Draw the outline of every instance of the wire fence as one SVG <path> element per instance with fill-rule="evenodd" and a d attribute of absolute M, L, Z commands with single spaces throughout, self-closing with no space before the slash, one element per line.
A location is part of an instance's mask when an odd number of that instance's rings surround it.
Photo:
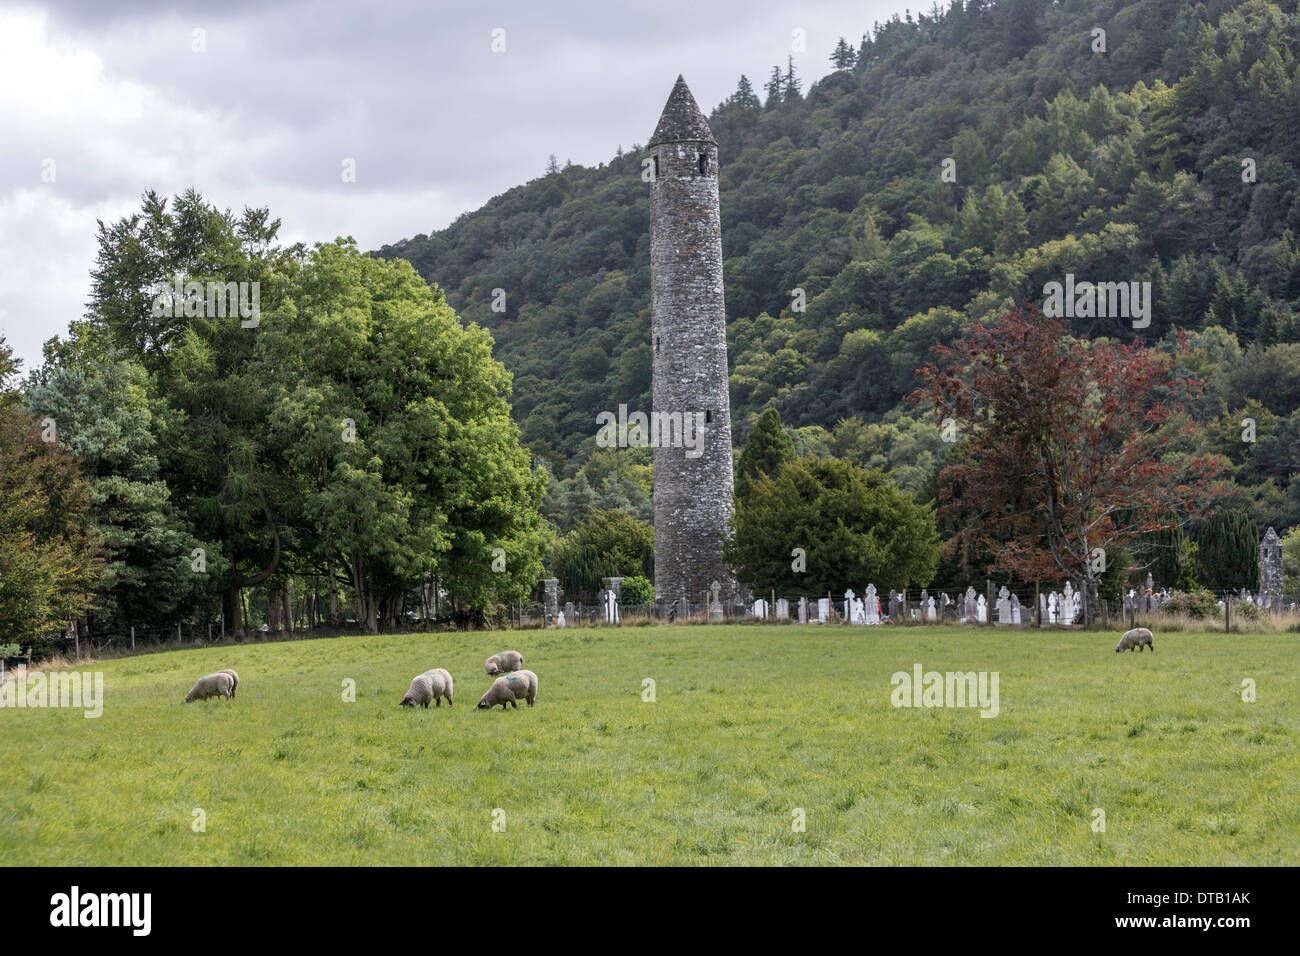
<path fill-rule="evenodd" d="M 477 628 L 517 629 L 622 625 L 727 623 L 892 626 L 931 626 L 1063 629 L 1084 627 L 1085 615 L 1082 596 L 1070 589 L 986 587 L 982 589 L 908 589 L 877 594 L 869 587 L 861 594 L 769 595 L 715 603 L 706 593 L 698 601 L 646 604 L 600 604 L 527 602 L 498 608 L 470 622 L 416 617 L 409 613 L 400 619 L 379 620 L 379 633 L 394 634 Z M 1102 629 L 1142 625 L 1179 629 L 1246 630 L 1253 628 L 1300 632 L 1300 594 L 1253 595 L 1236 592 L 1182 592 L 1163 589 L 1100 600 L 1091 615 L 1091 625 Z M 219 621 L 119 628 L 51 636 L 39 641 L 40 657 L 104 657 L 143 651 L 231 643 L 315 639 L 367 633 L 362 623 L 347 619 L 336 626 L 306 626 L 306 621 L 293 621 L 278 630 L 263 624 L 236 635 L 224 633 Z M 31 655 L 31 645 L 25 641 L 19 654 L 9 658 L 11 664 Z"/>

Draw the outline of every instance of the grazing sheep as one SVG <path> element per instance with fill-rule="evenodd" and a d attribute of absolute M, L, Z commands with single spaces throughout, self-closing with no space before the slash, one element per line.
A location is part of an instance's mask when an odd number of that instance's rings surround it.
<path fill-rule="evenodd" d="M 196 700 L 203 700 L 213 697 L 224 697 L 228 700 L 232 698 L 234 693 L 234 679 L 229 672 L 217 672 L 199 679 L 186 696 L 185 704 Z"/>
<path fill-rule="evenodd" d="M 517 699 L 522 698 L 526 699 L 529 707 L 533 707 L 538 688 L 538 680 L 536 674 L 528 670 L 520 671 L 498 677 L 478 703 L 478 709 L 490 709 L 499 703 L 504 710 L 508 703 L 517 710 Z"/>
<path fill-rule="evenodd" d="M 485 673 L 489 676 L 506 672 L 519 670 L 523 662 L 522 656 L 516 651 L 511 650 L 498 653 L 488 658 L 485 663 Z"/>
<path fill-rule="evenodd" d="M 1128 650 L 1136 650 L 1140 652 L 1143 646 L 1150 647 L 1154 653 L 1153 637 L 1152 632 L 1146 628 L 1136 628 L 1126 632 L 1121 638 L 1115 649 L 1116 653 Z"/>
<path fill-rule="evenodd" d="M 441 707 L 441 700 L 444 696 L 448 701 L 449 707 L 453 705 L 453 681 L 449 672 L 441 668 L 434 668 L 414 678 L 407 693 L 400 702 L 402 706 L 414 707 L 418 704 L 427 710 L 430 701 L 436 701 L 436 706 Z"/>
<path fill-rule="evenodd" d="M 233 699 L 236 694 L 239 683 L 239 675 L 232 669 L 224 669 L 215 673 L 223 673 L 228 674 L 232 677 L 233 684 L 229 698 Z"/>

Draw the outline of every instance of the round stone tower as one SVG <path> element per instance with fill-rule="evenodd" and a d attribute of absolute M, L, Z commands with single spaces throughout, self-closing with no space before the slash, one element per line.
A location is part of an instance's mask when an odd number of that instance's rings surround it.
<path fill-rule="evenodd" d="M 733 473 L 718 181 L 718 146 L 684 79 L 679 75 L 649 144 L 651 208 L 650 220 L 652 305 L 655 581 L 656 599 L 672 603 L 684 597 L 692 604 L 700 604 L 716 582 L 723 601 L 735 595 L 736 586 L 722 560 L 722 544 L 732 503 Z"/>

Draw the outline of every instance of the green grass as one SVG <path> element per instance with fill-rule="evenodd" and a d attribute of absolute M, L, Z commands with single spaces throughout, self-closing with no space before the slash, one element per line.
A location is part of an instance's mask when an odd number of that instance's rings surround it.
<path fill-rule="evenodd" d="M 346 638 L 160 653 L 88 665 L 106 676 L 106 705 L 98 720 L 71 710 L 0 709 L 0 865 L 307 864 L 1295 864 L 1300 861 L 1300 763 L 1296 735 L 1300 696 L 1300 639 L 1290 636 L 1156 635 L 1156 653 L 1112 654 L 1117 634 L 1004 632 L 989 629 L 760 627 L 722 625 Z M 921 662 L 926 670 L 999 671 L 1000 714 L 986 720 L 974 709 L 901 709 L 890 704 L 892 674 Z M 474 706 L 488 684 L 481 660 L 504 647 L 518 648 L 541 681 L 537 708 L 479 713 Z M 456 707 L 413 711 L 397 706 L 412 676 L 436 665 L 456 678 Z M 180 703 L 195 678 L 220 667 L 235 667 L 243 680 L 235 702 Z M 657 702 L 642 702 L 642 679 L 656 680 Z M 1257 682 L 1257 702 L 1242 702 L 1242 679 Z M 356 703 L 341 699 L 344 678 L 356 680 Z M 1094 807 L 1106 811 L 1106 832 L 1092 832 Z M 806 813 L 806 832 L 792 832 L 793 809 Z M 196 807 L 206 813 L 206 833 L 190 827 Z M 504 810 L 506 832 L 493 832 L 494 809 Z"/>

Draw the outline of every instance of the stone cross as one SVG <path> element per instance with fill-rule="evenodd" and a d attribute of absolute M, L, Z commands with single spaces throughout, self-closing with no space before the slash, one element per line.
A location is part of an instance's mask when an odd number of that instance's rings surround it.
<path fill-rule="evenodd" d="M 710 586 L 712 597 L 709 614 L 711 620 L 721 620 L 723 617 L 723 610 L 719 595 L 721 585 L 715 580 Z"/>
<path fill-rule="evenodd" d="M 1010 596 L 1007 586 L 1002 586 L 998 592 L 997 609 L 997 624 L 1002 625 L 1006 625 L 1011 623 L 1011 609 Z"/>
<path fill-rule="evenodd" d="M 986 598 L 983 594 L 979 594 L 976 602 L 977 612 L 977 619 L 978 623 L 988 623 L 988 610 Z"/>

